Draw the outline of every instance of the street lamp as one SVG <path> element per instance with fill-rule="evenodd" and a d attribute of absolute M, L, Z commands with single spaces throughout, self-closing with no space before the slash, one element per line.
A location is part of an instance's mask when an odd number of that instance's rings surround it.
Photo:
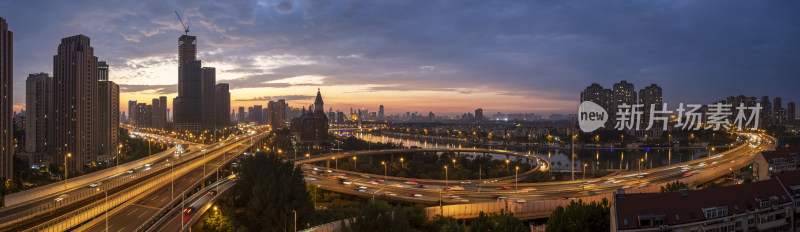
<path fill-rule="evenodd" d="M 447 172 L 448 170 L 446 164 L 444 167 L 445 171 L 445 175 L 446 179 L 445 178 L 446 187 L 449 187 L 448 182 Z"/>
<path fill-rule="evenodd" d="M 354 156 L 353 158 L 354 162 L 354 171 L 357 171 L 357 157 Z"/>
<path fill-rule="evenodd" d="M 456 159 L 453 159 L 452 161 L 454 165 L 454 168 L 456 168 Z"/>
<path fill-rule="evenodd" d="M 583 178 L 585 181 L 585 172 L 586 174 L 585 170 L 587 166 L 586 162 L 585 164 L 584 162 L 583 173 Z"/>
<path fill-rule="evenodd" d="M 519 166 L 516 166 L 515 171 L 515 192 L 519 193 L 518 192 L 518 176 Z"/>
<path fill-rule="evenodd" d="M 70 157 L 71 157 L 71 153 L 67 153 L 67 155 L 65 157 L 64 166 L 65 176 L 64 180 L 65 180 L 64 184 L 65 188 L 65 190 L 67 189 L 68 175 L 68 169 L 67 158 Z"/>
<path fill-rule="evenodd" d="M 121 154 L 121 150 L 123 146 L 122 144 L 119 144 L 118 155 L 117 153 L 116 162 L 116 166 L 120 165 L 119 164 L 119 155 Z"/>
<path fill-rule="evenodd" d="M 388 183 L 387 178 L 387 166 L 386 162 L 382 161 L 381 163 L 384 167 L 384 184 L 387 184 Z"/>
<path fill-rule="evenodd" d="M 310 158 L 310 154 L 308 152 L 306 155 L 305 153 L 305 156 L 308 160 Z"/>
<path fill-rule="evenodd" d="M 401 164 L 401 168 L 404 168 L 404 164 L 403 161 L 404 163 L 404 158 L 401 157 L 400 160 Z"/>
<path fill-rule="evenodd" d="M 511 160 L 507 159 L 505 161 L 507 165 L 507 169 L 510 169 L 509 163 L 510 165 L 510 161 Z"/>

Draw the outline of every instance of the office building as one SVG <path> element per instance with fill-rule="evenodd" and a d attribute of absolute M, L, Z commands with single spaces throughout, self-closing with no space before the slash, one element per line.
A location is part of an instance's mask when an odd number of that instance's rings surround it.
<path fill-rule="evenodd" d="M 237 119 L 237 123 L 246 123 L 246 120 L 245 111 L 244 107 L 239 107 L 238 110 Z"/>
<path fill-rule="evenodd" d="M 216 77 L 215 78 L 216 72 L 215 68 L 211 67 L 203 67 L 201 74 L 201 91 L 202 113 L 202 130 L 211 130 L 215 129 L 216 125 L 216 109 L 215 104 L 216 100 L 215 95 L 216 89 L 215 85 Z"/>
<path fill-rule="evenodd" d="M 378 114 L 379 119 L 383 120 L 385 116 L 384 107 L 384 105 L 379 105 L 379 109 Z"/>
<path fill-rule="evenodd" d="M 197 39 L 195 36 L 183 35 L 179 38 L 178 96 L 174 98 L 173 102 L 174 116 L 174 130 L 179 131 L 196 131 L 201 129 L 202 119 L 203 113 L 202 108 L 202 76 L 201 61 L 196 59 L 197 49 Z"/>
<path fill-rule="evenodd" d="M 263 112 L 262 105 L 255 105 L 253 106 L 253 110 L 251 113 L 251 121 L 258 125 L 263 124 L 264 124 L 264 122 L 262 118 Z"/>
<path fill-rule="evenodd" d="M 152 127 L 152 106 L 145 103 L 138 103 L 136 106 L 135 110 L 137 118 L 136 117 L 137 126 L 139 127 L 143 127 L 148 128 Z"/>
<path fill-rule="evenodd" d="M 115 156 L 118 152 L 119 136 L 119 86 L 112 81 L 99 81 L 98 85 L 97 110 L 97 124 L 96 131 L 98 160 L 108 160 Z"/>
<path fill-rule="evenodd" d="M 168 117 L 169 111 L 167 108 L 168 103 L 167 101 L 167 97 L 165 96 L 160 96 L 159 98 L 158 113 L 159 111 L 158 120 L 158 129 L 166 129 L 167 127 Z"/>
<path fill-rule="evenodd" d="M 230 99 L 229 84 L 225 83 L 218 83 L 215 87 L 215 92 L 216 122 L 216 128 L 223 128 L 231 126 L 231 115 L 227 113 L 230 109 Z"/>
<path fill-rule="evenodd" d="M 28 164 L 49 164 L 52 160 L 51 154 L 52 132 L 53 89 L 52 90 L 53 79 L 46 73 L 29 74 L 26 83 L 26 103 L 27 109 L 26 113 L 25 134 L 25 153 L 23 156 Z"/>
<path fill-rule="evenodd" d="M 97 98 L 98 94 L 97 67 L 97 61 L 90 43 L 90 38 L 83 35 L 77 35 L 71 37 L 63 38 L 54 59 L 53 89 L 54 107 L 54 163 L 63 164 L 66 159 L 67 170 L 74 172 L 82 172 L 85 165 L 94 161 L 97 154 L 95 129 L 97 125 Z M 75 67 L 87 67 L 85 68 L 73 68 Z"/>

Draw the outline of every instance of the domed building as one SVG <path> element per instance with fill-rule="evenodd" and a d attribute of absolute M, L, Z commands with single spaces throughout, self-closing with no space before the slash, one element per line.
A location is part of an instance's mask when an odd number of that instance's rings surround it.
<path fill-rule="evenodd" d="M 299 143 L 319 145 L 328 141 L 328 118 L 324 112 L 324 104 L 319 89 L 315 99 L 313 112 L 310 108 L 307 112 L 304 108 L 301 116 L 293 119 L 290 126 L 292 134 L 294 135 Z"/>

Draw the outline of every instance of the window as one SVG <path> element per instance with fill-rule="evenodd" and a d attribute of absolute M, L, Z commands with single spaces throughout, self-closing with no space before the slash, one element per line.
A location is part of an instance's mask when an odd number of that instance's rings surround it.
<path fill-rule="evenodd" d="M 623 219 L 623 223 L 624 225 L 628 225 L 628 221 L 627 218 L 625 219 Z"/>
<path fill-rule="evenodd" d="M 678 214 L 675 214 L 675 220 L 678 221 L 680 220 L 680 218 Z"/>
<path fill-rule="evenodd" d="M 639 226 L 642 227 L 647 227 L 652 226 L 652 219 L 640 219 L 639 222 Z"/>

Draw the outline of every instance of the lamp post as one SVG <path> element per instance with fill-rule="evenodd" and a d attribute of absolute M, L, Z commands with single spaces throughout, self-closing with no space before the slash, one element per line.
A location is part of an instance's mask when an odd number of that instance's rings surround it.
<path fill-rule="evenodd" d="M 401 157 L 400 160 L 401 164 L 401 168 L 404 168 L 404 158 Z"/>
<path fill-rule="evenodd" d="M 354 162 L 354 171 L 358 172 L 357 171 L 357 157 L 354 156 L 353 158 Z"/>
<path fill-rule="evenodd" d="M 64 184 L 65 188 L 65 190 L 67 189 L 68 175 L 68 167 L 67 158 L 70 157 L 71 157 L 71 153 L 67 153 L 67 155 L 65 157 L 64 166 L 65 176 L 64 180 L 65 180 Z"/>
<path fill-rule="evenodd" d="M 122 144 L 119 144 L 118 155 L 117 153 L 116 162 L 116 166 L 120 165 L 119 164 L 119 155 L 121 154 L 121 150 L 123 146 Z"/>
<path fill-rule="evenodd" d="M 585 181 L 585 173 L 587 172 L 585 172 L 587 165 L 588 164 L 584 163 L 583 168 L 583 178 Z"/>
<path fill-rule="evenodd" d="M 384 167 L 384 184 L 386 185 L 388 183 L 387 178 L 387 166 L 386 162 L 382 161 L 381 163 Z"/>
<path fill-rule="evenodd" d="M 445 171 L 445 175 L 446 179 L 445 178 L 446 187 L 449 187 L 448 182 L 448 180 L 447 173 L 448 169 L 446 165 L 444 167 Z"/>
<path fill-rule="evenodd" d="M 507 168 L 509 171 L 510 173 L 510 168 L 509 163 L 510 165 L 510 160 L 508 159 L 505 160 L 507 167 Z"/>
<path fill-rule="evenodd" d="M 515 171 L 515 192 L 518 193 L 518 176 L 519 166 L 516 166 Z"/>
<path fill-rule="evenodd" d="M 296 226 L 297 224 L 297 212 L 294 210 L 292 210 L 294 214 L 294 232 L 298 231 L 297 230 Z"/>

